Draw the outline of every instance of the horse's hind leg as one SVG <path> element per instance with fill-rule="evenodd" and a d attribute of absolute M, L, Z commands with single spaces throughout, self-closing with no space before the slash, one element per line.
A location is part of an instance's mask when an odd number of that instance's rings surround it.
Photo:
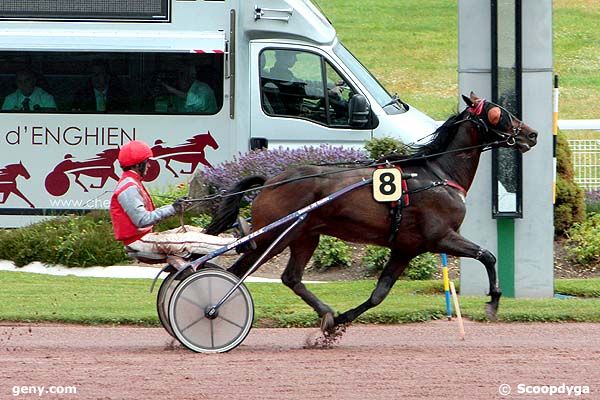
<path fill-rule="evenodd" d="M 496 320 L 497 310 L 498 310 L 501 293 L 497 283 L 497 277 L 495 268 L 496 260 L 495 256 L 489 251 L 464 238 L 464 237 L 453 231 L 438 243 L 438 252 L 444 252 L 450 255 L 461 257 L 466 257 L 475 259 L 479 261 L 485 266 L 489 282 L 489 294 L 491 299 L 486 306 L 486 311 L 487 315 L 490 320 Z"/>
<path fill-rule="evenodd" d="M 290 245 L 290 257 L 287 265 L 281 276 L 282 282 L 291 289 L 294 293 L 300 297 L 310 306 L 316 311 L 319 316 L 323 318 L 327 316 L 332 319 L 333 315 L 333 310 L 308 290 L 302 282 L 303 271 L 318 245 L 319 241 L 319 235 L 313 236 L 303 237 L 299 240 L 294 241 Z"/>
<path fill-rule="evenodd" d="M 256 239 L 257 248 L 251 251 L 245 253 L 227 270 L 238 277 L 242 277 L 254 264 L 263 254 L 267 250 L 269 241 L 267 236 L 264 237 L 260 236 Z M 276 245 L 264 258 L 259 265 L 261 265 L 280 253 L 288 246 L 288 240 L 284 240 Z"/>
<path fill-rule="evenodd" d="M 165 160 L 165 168 L 171 172 L 174 176 L 175 178 L 179 177 L 179 176 L 175 170 L 171 168 L 170 163 L 171 159 L 167 158 Z"/>
<path fill-rule="evenodd" d="M 79 180 L 80 174 L 76 173 L 78 174 L 74 174 L 75 176 L 75 183 L 76 183 L 81 187 L 83 188 L 84 192 L 89 192 L 88 188 Z"/>
<path fill-rule="evenodd" d="M 379 305 L 389 293 L 391 289 L 410 261 L 413 257 L 400 254 L 398 250 L 392 250 L 390 257 L 381 274 L 378 280 L 376 287 L 366 301 L 355 308 L 347 311 L 337 316 L 334 320 L 334 326 L 325 327 L 329 330 L 338 325 L 349 323 L 369 309 Z"/>
<path fill-rule="evenodd" d="M 242 277 L 248 270 L 256 261 L 262 254 L 259 250 L 255 250 L 250 252 L 244 253 L 232 266 L 228 268 L 228 272 L 232 273 L 238 277 Z"/>

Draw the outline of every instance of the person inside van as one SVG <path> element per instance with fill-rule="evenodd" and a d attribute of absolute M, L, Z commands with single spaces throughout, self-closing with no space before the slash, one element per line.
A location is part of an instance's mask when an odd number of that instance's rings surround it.
<path fill-rule="evenodd" d="M 297 116 L 301 114 L 303 100 L 306 95 L 305 87 L 306 83 L 295 76 L 291 69 L 297 63 L 297 52 L 288 50 L 275 50 L 275 62 L 266 75 L 270 81 L 277 85 L 280 97 L 285 107 L 285 112 L 281 114 Z"/>
<path fill-rule="evenodd" d="M 170 95 L 168 102 L 167 111 L 181 113 L 192 113 L 213 114 L 218 111 L 215 94 L 209 85 L 196 79 L 197 77 L 196 68 L 193 64 L 187 63 L 181 66 L 177 72 L 177 88 L 161 80 L 157 81 Z"/>
<path fill-rule="evenodd" d="M 56 110 L 57 107 L 53 96 L 41 88 L 36 86 L 37 80 L 36 74 L 31 69 L 24 69 L 16 73 L 16 82 L 17 90 L 6 96 L 2 106 L 2 110 L 9 110 L 29 112 L 34 111 L 41 111 Z"/>
<path fill-rule="evenodd" d="M 277 50 L 275 53 L 275 61 L 274 65 L 270 69 L 268 74 L 271 79 L 283 82 L 290 83 L 298 82 L 299 81 L 290 69 L 293 68 L 297 61 L 297 55 L 295 51 L 283 50 Z"/>
<path fill-rule="evenodd" d="M 96 112 L 115 112 L 126 111 L 128 108 L 128 96 L 120 83 L 115 77 L 111 76 L 108 62 L 98 59 L 93 61 L 90 67 L 91 76 L 85 86 L 79 89 L 75 95 L 72 107 L 73 111 Z"/>
<path fill-rule="evenodd" d="M 184 199 L 180 199 L 171 204 L 155 208 L 151 198 L 142 181 L 149 168 L 148 162 L 153 155 L 151 148 L 142 141 L 134 140 L 123 145 L 119 152 L 118 159 L 123 173 L 112 196 L 110 204 L 110 212 L 115 238 L 123 243 L 125 250 L 130 256 L 147 260 L 161 261 L 172 255 L 183 257 L 206 254 L 229 244 L 237 239 L 230 237 L 215 236 L 206 234 L 199 228 L 188 226 L 158 233 L 152 233 L 153 227 L 158 222 L 185 210 L 187 204 Z M 244 221 L 239 221 L 242 235 L 248 234 L 249 228 Z"/>

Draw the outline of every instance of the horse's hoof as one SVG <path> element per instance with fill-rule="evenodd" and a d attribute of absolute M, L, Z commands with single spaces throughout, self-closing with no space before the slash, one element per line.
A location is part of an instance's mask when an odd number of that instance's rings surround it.
<path fill-rule="evenodd" d="M 496 322 L 497 320 L 497 309 L 498 309 L 497 305 L 495 305 L 491 303 L 486 303 L 485 309 L 488 320 L 492 322 Z"/>
<path fill-rule="evenodd" d="M 331 332 L 335 326 L 334 317 L 332 313 L 329 312 L 322 316 L 321 323 L 321 330 L 324 334 L 327 333 Z"/>

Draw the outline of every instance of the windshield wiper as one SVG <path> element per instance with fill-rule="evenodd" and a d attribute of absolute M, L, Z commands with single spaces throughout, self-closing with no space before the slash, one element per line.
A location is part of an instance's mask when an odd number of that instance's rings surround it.
<path fill-rule="evenodd" d="M 400 105 L 407 111 L 409 110 L 409 105 L 402 101 L 399 97 L 397 93 L 395 93 L 389 102 L 382 106 L 382 108 L 395 104 L 399 104 Z"/>

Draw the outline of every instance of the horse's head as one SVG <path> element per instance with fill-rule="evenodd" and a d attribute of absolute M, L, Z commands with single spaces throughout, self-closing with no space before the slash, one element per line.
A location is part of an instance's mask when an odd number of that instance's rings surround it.
<path fill-rule="evenodd" d="M 478 97 L 472 91 L 470 97 L 462 96 L 465 103 L 469 106 L 468 111 L 472 120 L 476 123 L 480 130 L 484 130 L 484 139 L 487 143 L 498 142 L 498 146 L 505 147 L 516 147 L 519 151 L 523 153 L 531 149 L 537 142 L 538 133 L 518 119 L 511 113 L 503 107 Z"/>
<path fill-rule="evenodd" d="M 207 131 L 206 141 L 205 143 L 209 146 L 214 149 L 218 149 L 219 147 L 218 143 L 216 141 L 212 136 L 210 132 L 211 131 Z"/>
<path fill-rule="evenodd" d="M 16 168 L 15 169 L 17 174 L 22 176 L 26 179 L 30 179 L 31 176 L 25 167 L 22 163 L 22 161 L 20 161 L 19 164 L 14 164 Z"/>

